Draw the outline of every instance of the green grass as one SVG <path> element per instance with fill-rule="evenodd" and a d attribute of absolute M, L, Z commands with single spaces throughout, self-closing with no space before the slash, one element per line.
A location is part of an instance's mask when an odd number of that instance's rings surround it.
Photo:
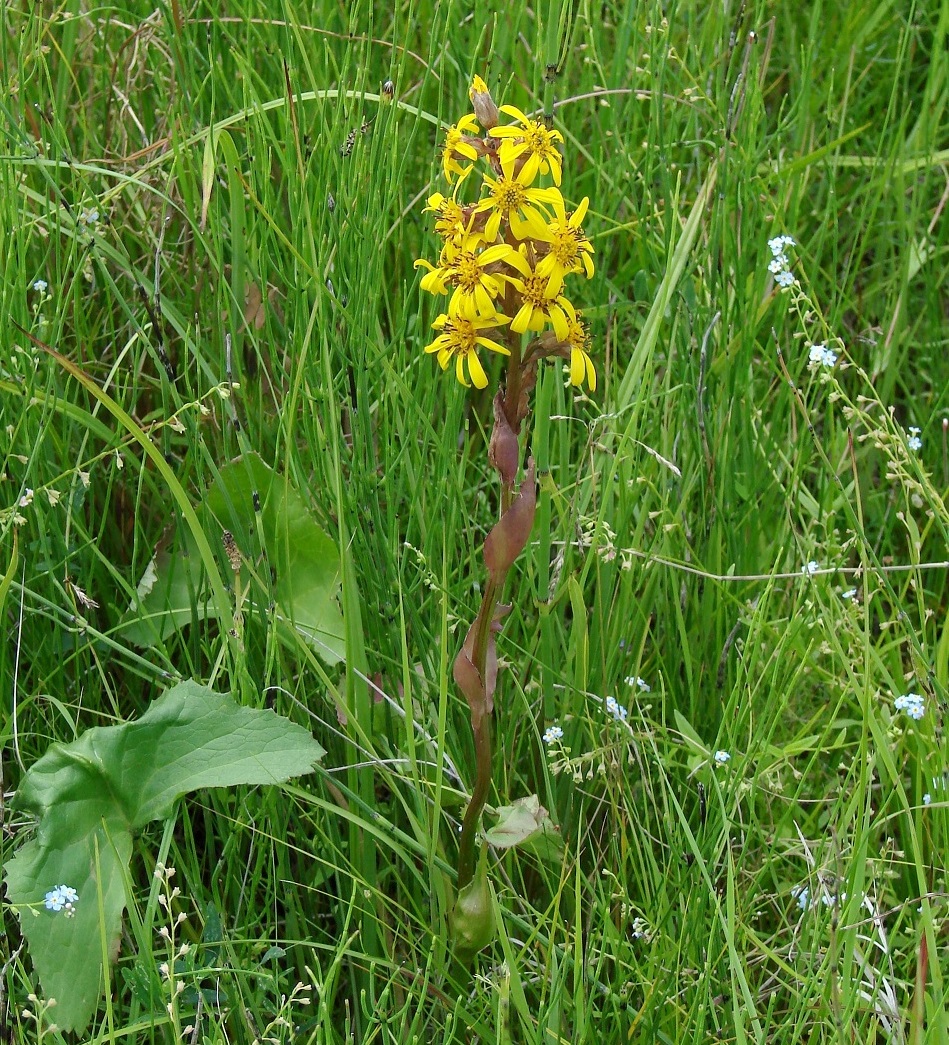
<path fill-rule="evenodd" d="M 949 347 L 946 331 L 949 4 L 670 4 L 490 4 L 412 0 L 396 5 L 270 4 L 93 6 L 6 4 L 0 13 L 0 316 L 0 572 L 4 861 L 31 829 L 9 804 L 22 773 L 56 741 L 140 715 L 173 679 L 191 676 L 306 724 L 328 751 L 320 771 L 283 788 L 201 792 L 135 841 L 127 932 L 95 1025 L 78 1039 L 48 1029 L 56 1008 L 39 1017 L 41 1042 L 570 1042 L 941 1043 L 949 1039 L 945 952 L 949 789 L 946 741 Z M 480 601 L 481 545 L 496 516 L 497 485 L 485 457 L 492 395 L 468 393 L 422 353 L 435 313 L 412 262 L 438 250 L 423 205 L 441 183 L 437 128 L 465 113 L 470 75 L 484 75 L 498 99 L 532 112 L 553 101 L 565 143 L 564 195 L 575 204 L 588 194 L 597 273 L 572 292 L 592 323 L 600 385 L 590 397 L 565 387 L 559 365 L 542 371 L 528 440 L 542 472 L 534 537 L 509 577 L 497 704 L 494 808 L 535 792 L 560 829 L 564 859 L 550 862 L 519 850 L 491 854 L 500 932 L 467 981 L 451 968 L 448 936 L 457 830 L 474 777 L 468 708 L 452 682 L 451 663 Z M 144 650 L 129 643 L 118 626 L 157 547 L 169 547 L 226 462 L 252 449 L 296 486 L 340 549 L 347 637 L 346 671 L 326 668 L 308 646 L 280 641 L 272 614 L 247 610 L 240 643 L 209 619 Z M 4 909 L 0 1019 L 15 1043 L 37 1042 L 37 987 L 13 910 Z M 186 987 L 170 1017 L 155 861 L 173 866 L 190 954 L 177 973 Z M 796 290 L 773 291 L 768 238 L 790 233 Z M 71 360 L 129 416 L 127 424 L 21 330 Z M 833 369 L 808 370 L 808 347 L 821 342 L 840 354 Z M 893 709 L 908 690 L 926 697 L 919 723 Z M 624 723 L 604 713 L 608 694 L 630 709 Z M 564 728 L 562 747 L 540 742 L 552 723 Z M 205 534 L 228 580 L 220 533 Z M 922 449 L 907 449 L 908 426 L 919 426 Z M 397 102 L 378 102 L 388 78 Z"/>

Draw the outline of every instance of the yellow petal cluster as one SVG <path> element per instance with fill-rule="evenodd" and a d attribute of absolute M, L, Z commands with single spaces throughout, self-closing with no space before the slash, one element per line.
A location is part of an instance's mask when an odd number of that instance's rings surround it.
<path fill-rule="evenodd" d="M 480 348 L 510 356 L 510 337 L 535 334 L 536 355 L 558 355 L 569 360 L 570 382 L 596 389 L 596 374 L 589 352 L 589 335 L 579 312 L 564 294 L 566 279 L 575 273 L 589 278 L 594 274 L 593 247 L 581 227 L 590 203 L 586 196 L 570 211 L 560 190 L 563 172 L 563 136 L 510 105 L 495 106 L 484 79 L 475 76 L 469 94 L 474 110 L 447 129 L 442 154 L 442 169 L 452 195 L 435 192 L 428 198 L 426 210 L 434 215 L 434 230 L 443 242 L 437 264 L 420 258 L 415 265 L 423 270 L 421 290 L 447 298 L 447 309 L 432 323 L 437 335 L 424 351 L 435 354 L 443 370 L 454 360 L 456 377 L 462 384 L 485 388 L 489 381 L 476 349 Z M 462 190 L 478 179 L 470 177 L 482 165 L 478 199 L 469 203 L 458 197 Z M 498 125 L 502 113 L 515 121 L 507 125 Z M 552 185 L 537 184 L 542 177 L 553 181 Z"/>

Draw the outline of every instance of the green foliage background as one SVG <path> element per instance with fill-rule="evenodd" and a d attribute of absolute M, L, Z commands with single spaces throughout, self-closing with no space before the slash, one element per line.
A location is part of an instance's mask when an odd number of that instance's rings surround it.
<path fill-rule="evenodd" d="M 949 3 L 922 3 L 472 3 L 88 4 L 5 4 L 0 13 L 0 431 L 0 564 L 3 793 L 56 741 L 138 716 L 173 681 L 190 676 L 305 724 L 328 751 L 321 770 L 295 787 L 204 792 L 137 838 L 130 873 L 133 925 L 89 1040 L 198 1041 L 568 1041 L 943 1042 L 949 1035 L 944 977 L 946 861 L 947 516 L 949 384 L 946 197 Z M 554 366 L 540 380 L 531 445 L 542 475 L 535 539 L 514 570 L 502 638 L 496 807 L 535 792 L 560 829 L 566 855 L 494 854 L 500 937 L 469 984 L 457 981 L 446 952 L 456 828 L 471 781 L 470 728 L 448 669 L 479 600 L 480 546 L 497 510 L 485 443 L 491 396 L 470 395 L 422 354 L 434 310 L 419 294 L 413 260 L 437 249 L 422 206 L 439 182 L 438 128 L 464 114 L 473 73 L 526 112 L 551 106 L 566 140 L 564 195 L 575 203 L 588 194 L 597 273 L 576 295 L 592 322 L 600 384 L 593 398 L 576 397 Z M 206 572 L 221 577 L 219 613 L 141 649 L 120 628 L 156 549 L 169 551 L 229 460 L 253 450 L 300 493 L 339 551 L 346 671 L 327 666 L 305 641 L 290 642 L 263 598 L 241 603 L 218 531 L 207 532 Z M 36 1041 L 32 969 L 13 910 L 4 910 L 2 1018 L 15 1042 Z M 153 865 L 173 864 L 191 950 L 178 963 L 166 950 Z M 767 239 L 789 233 L 803 301 L 773 291 Z M 31 830 L 4 804 L 3 860 Z M 894 712 L 893 698 L 910 690 L 927 698 L 920 723 Z M 810 343 L 840 351 L 833 372 L 807 369 Z M 49 345 L 107 394 L 97 397 L 35 342 Z M 165 961 L 187 989 L 170 1016 Z M 624 725 L 604 712 L 608 694 L 630 710 Z M 540 742 L 550 723 L 565 729 L 561 749 Z M 921 428 L 922 450 L 907 450 L 908 426 Z M 266 560 L 244 563 L 266 587 Z M 802 911 L 800 886 L 819 902 Z"/>

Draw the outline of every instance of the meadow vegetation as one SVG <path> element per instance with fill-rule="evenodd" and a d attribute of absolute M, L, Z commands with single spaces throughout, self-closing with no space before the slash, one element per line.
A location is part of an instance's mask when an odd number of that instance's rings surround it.
<path fill-rule="evenodd" d="M 2 1040 L 26 1043 L 648 1042 L 943 1043 L 949 1040 L 947 941 L 949 570 L 949 219 L 949 0 L 909 3 L 481 2 L 89 3 L 67 0 L 0 8 L 0 612 L 3 866 L 34 839 L 37 806 L 15 801 L 32 765 L 96 728 L 136 722 L 168 691 L 251 721 L 287 720 L 288 754 L 271 746 L 268 772 L 227 775 L 228 732 L 207 734 L 208 765 L 130 813 L 121 936 L 96 940 L 105 975 L 87 1026 L 65 1031 L 37 975 L 24 920 L 62 928 L 104 909 L 103 896 L 53 879 L 24 908 L 8 876 L 0 954 Z M 596 383 L 571 381 L 570 359 L 543 359 L 518 452 L 536 463 L 537 501 L 530 539 L 506 577 L 495 706 L 493 775 L 483 825 L 489 831 L 517 800 L 555 828 L 487 854 L 496 937 L 466 966 L 451 945 L 459 830 L 476 776 L 471 714 L 452 667 L 485 593 L 484 540 L 498 518 L 498 482 L 487 457 L 504 358 L 482 350 L 487 388 L 465 387 L 425 351 L 446 301 L 419 286 L 440 249 L 426 201 L 446 187 L 441 146 L 481 75 L 495 97 L 559 131 L 568 212 L 585 199 L 593 273 L 569 286 L 588 324 Z"/>

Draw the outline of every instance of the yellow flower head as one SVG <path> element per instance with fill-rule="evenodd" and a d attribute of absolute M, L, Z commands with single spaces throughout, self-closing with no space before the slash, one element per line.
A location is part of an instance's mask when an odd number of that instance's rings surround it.
<path fill-rule="evenodd" d="M 442 159 L 444 173 L 447 181 L 451 185 L 453 173 L 462 179 L 467 176 L 480 155 L 470 137 L 477 138 L 479 131 L 478 122 L 474 114 L 467 114 L 447 130 Z M 462 161 L 468 161 L 466 166 L 462 166 Z"/>
<path fill-rule="evenodd" d="M 585 378 L 590 391 L 595 391 L 597 378 L 595 369 L 588 351 L 589 345 L 589 333 L 582 319 L 582 313 L 576 310 L 570 302 L 564 299 L 563 303 L 567 316 L 567 336 L 563 339 L 570 349 L 570 381 L 575 386 L 580 386 Z"/>
<path fill-rule="evenodd" d="M 495 271 L 488 270 L 516 253 L 510 245 L 498 244 L 481 250 L 481 237 L 477 234 L 463 236 L 457 241 L 445 243 L 438 268 L 422 258 L 414 264 L 428 269 L 420 284 L 423 290 L 436 294 L 446 293 L 449 287 L 455 288 L 449 304 L 449 314 L 472 319 L 495 315 L 494 299 L 504 291 L 504 277 Z"/>
<path fill-rule="evenodd" d="M 594 268 L 591 256 L 595 250 L 585 235 L 581 226 L 589 205 L 589 197 L 584 197 L 575 211 L 568 215 L 562 199 L 553 202 L 556 217 L 547 225 L 545 237 L 549 250 L 537 265 L 537 274 L 549 278 L 549 293 L 554 294 L 560 293 L 565 273 L 583 271 L 588 279 L 592 277 Z"/>
<path fill-rule="evenodd" d="M 508 322 L 508 318 L 497 313 L 490 317 L 471 319 L 443 314 L 434 321 L 433 328 L 442 331 L 424 350 L 428 353 L 436 353 L 441 369 L 446 370 L 451 360 L 455 358 L 456 376 L 461 385 L 469 387 L 468 374 L 474 386 L 480 389 L 487 386 L 488 380 L 477 353 L 478 345 L 504 355 L 510 355 L 509 349 L 487 336 L 484 332 Z"/>
<path fill-rule="evenodd" d="M 524 333 L 528 331 L 541 332 L 549 322 L 559 340 L 566 341 L 568 332 L 568 318 L 564 308 L 570 303 L 563 296 L 549 291 L 549 279 L 538 275 L 522 254 L 514 254 L 506 259 L 507 263 L 518 271 L 520 278 L 511 276 L 506 277 L 516 290 L 522 303 L 520 308 L 511 322 L 511 330 L 518 333 Z"/>
<path fill-rule="evenodd" d="M 483 182 L 489 193 L 475 206 L 475 213 L 488 212 L 485 228 L 485 238 L 492 242 L 497 238 L 502 219 L 508 223 L 514 237 L 520 240 L 528 238 L 545 239 L 547 226 L 543 208 L 562 198 L 557 188 L 532 188 L 531 184 L 536 174 L 536 168 L 532 171 L 529 164 L 523 165 L 519 172 L 515 170 L 517 159 L 515 155 L 500 158 L 502 173 L 496 180 L 485 174 Z"/>
<path fill-rule="evenodd" d="M 428 198 L 425 210 L 436 214 L 435 231 L 447 242 L 456 242 L 470 232 L 469 228 L 470 220 L 466 215 L 465 208 L 453 198 L 445 196 L 437 191 Z"/>
<path fill-rule="evenodd" d="M 562 134 L 555 130 L 548 130 L 544 125 L 532 120 L 515 106 L 502 105 L 500 111 L 515 118 L 521 126 L 511 125 L 489 129 L 489 135 L 502 139 L 500 154 L 502 158 L 509 157 L 517 158 L 526 153 L 526 165 L 531 165 L 542 173 L 551 173 L 556 186 L 561 185 L 562 171 L 562 158 L 554 143 L 564 141 Z"/>

